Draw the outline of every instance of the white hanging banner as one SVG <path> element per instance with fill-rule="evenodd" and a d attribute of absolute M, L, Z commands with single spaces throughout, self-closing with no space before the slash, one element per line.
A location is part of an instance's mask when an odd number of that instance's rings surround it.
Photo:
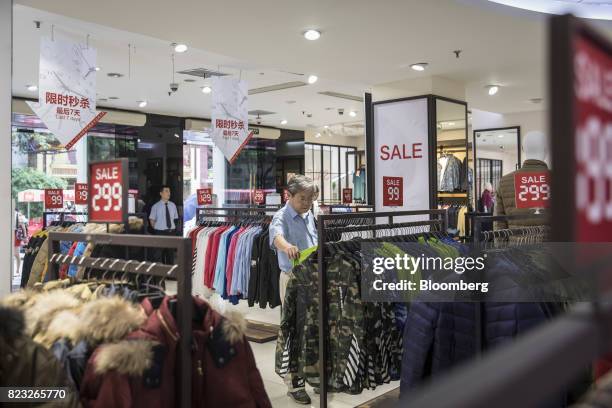
<path fill-rule="evenodd" d="M 230 77 L 212 77 L 212 138 L 216 146 L 222 151 L 224 155 L 231 164 L 235 161 L 242 149 L 253 136 L 253 131 L 248 129 L 248 89 L 247 82 L 242 80 Z"/>
<path fill-rule="evenodd" d="M 71 149 L 107 112 L 96 112 L 96 50 L 86 45 L 43 37 L 41 40 L 39 74 L 39 102 L 27 102 L 30 107 L 67 150 Z"/>

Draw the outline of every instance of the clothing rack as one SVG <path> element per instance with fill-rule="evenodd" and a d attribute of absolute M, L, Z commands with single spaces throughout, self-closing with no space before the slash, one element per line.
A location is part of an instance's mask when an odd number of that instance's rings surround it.
<path fill-rule="evenodd" d="M 319 364 L 320 408 L 327 408 L 327 365 L 328 315 L 326 293 L 327 295 L 327 271 L 324 263 L 325 255 L 326 239 L 330 234 L 347 231 L 372 231 L 375 237 L 377 230 L 401 228 L 407 226 L 439 226 L 441 231 L 446 231 L 448 224 L 448 215 L 446 210 L 432 210 L 385 212 L 368 212 L 337 214 L 320 214 L 317 221 L 318 239 L 318 249 L 317 253 L 318 265 L 319 327 Z M 430 220 L 394 223 L 395 217 L 414 216 L 416 215 L 430 215 Z M 337 225 L 338 221 L 343 222 L 348 220 L 349 223 L 360 219 L 365 219 L 373 221 L 368 225 L 362 225 L 336 226 L 330 227 L 326 225 L 328 221 Z M 386 217 L 388 224 L 376 224 L 376 219 Z"/>
<path fill-rule="evenodd" d="M 88 212 L 60 212 L 44 211 L 43 214 L 43 229 L 46 229 L 49 224 L 47 221 L 49 215 L 59 215 L 59 220 L 55 220 L 61 223 L 65 222 L 65 216 L 68 215 L 84 216 L 88 216 Z M 148 230 L 148 223 L 149 225 L 148 216 L 146 213 L 140 213 L 128 213 L 128 217 L 132 216 L 140 218 L 143 220 L 145 234 Z M 106 223 L 107 227 L 107 232 L 108 230 L 109 223 Z M 127 224 L 126 229 L 127 231 Z"/>
<path fill-rule="evenodd" d="M 272 214 L 278 211 L 279 207 L 275 206 L 270 208 L 262 207 L 218 207 L 204 208 L 200 207 L 196 209 L 196 219 L 199 223 L 201 219 L 206 217 L 217 218 L 233 218 L 248 215 L 258 215 L 256 214 L 267 215 Z M 218 213 L 225 210 L 228 213 Z"/>
<path fill-rule="evenodd" d="M 180 337 L 178 347 L 177 393 L 180 407 L 187 408 L 191 406 L 191 341 L 193 302 L 191 292 L 191 244 L 189 240 L 184 238 L 164 236 L 148 236 L 124 234 L 98 234 L 50 232 L 48 238 L 49 249 L 48 254 L 49 268 L 54 268 L 54 277 L 58 276 L 59 266 L 63 264 L 76 265 L 125 274 L 148 275 L 164 278 L 171 278 L 177 280 L 177 323 Z M 60 241 L 84 242 L 102 245 L 111 245 L 176 250 L 176 264 L 172 265 L 111 258 L 99 258 L 63 255 L 59 252 L 60 248 Z"/>

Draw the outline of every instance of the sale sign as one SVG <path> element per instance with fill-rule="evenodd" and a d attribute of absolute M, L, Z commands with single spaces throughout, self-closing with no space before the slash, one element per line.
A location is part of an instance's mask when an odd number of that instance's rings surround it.
<path fill-rule="evenodd" d="M 42 37 L 40 48 L 39 79 L 38 83 L 39 93 L 38 102 L 27 102 L 30 107 L 65 148 L 69 150 L 107 113 L 96 111 L 96 49 L 84 44 L 78 44 L 57 39 L 53 39 Z"/>
<path fill-rule="evenodd" d="M 215 144 L 223 153 L 231 165 L 233 164 L 243 148 L 253 136 L 253 132 L 248 129 L 248 87 L 247 82 L 231 76 L 212 76 L 212 87 L 214 91 L 212 95 L 212 138 Z"/>
<path fill-rule="evenodd" d="M 262 189 L 257 189 L 254 191 L 253 198 L 254 203 L 260 205 L 265 203 L 265 191 Z"/>
<path fill-rule="evenodd" d="M 352 189 L 350 188 L 345 188 L 342 190 L 343 204 L 351 204 L 353 200 L 352 197 Z"/>
<path fill-rule="evenodd" d="M 197 189 L 197 195 L 198 205 L 210 205 L 213 203 L 212 196 L 212 189 L 210 188 L 205 188 L 201 189 Z"/>
<path fill-rule="evenodd" d="M 87 205 L 88 203 L 88 184 L 86 183 L 75 183 L 75 199 L 74 201 L 76 205 Z"/>
<path fill-rule="evenodd" d="M 404 181 L 403 177 L 391 177 L 383 176 L 383 207 L 400 207 L 404 205 L 403 198 L 403 183 Z"/>
<path fill-rule="evenodd" d="M 89 222 L 112 222 L 121 223 L 127 221 L 128 199 L 128 190 L 127 186 L 128 170 L 127 158 L 108 161 L 90 163 L 89 168 Z"/>
<path fill-rule="evenodd" d="M 548 208 L 550 203 L 550 195 L 549 172 L 545 171 L 539 172 L 519 172 L 514 173 L 515 200 L 516 208 Z"/>
<path fill-rule="evenodd" d="M 45 205 L 45 209 L 63 209 L 63 189 L 45 189 L 44 200 Z"/>

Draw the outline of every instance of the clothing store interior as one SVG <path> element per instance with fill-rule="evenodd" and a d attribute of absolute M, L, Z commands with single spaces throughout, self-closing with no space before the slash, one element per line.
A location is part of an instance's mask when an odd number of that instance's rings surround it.
<path fill-rule="evenodd" d="M 553 274 L 546 253 L 558 243 L 612 242 L 610 139 L 603 129 L 612 113 L 603 80 L 612 65 L 612 6 L 608 2 L 488 0 L 289 1 L 152 1 L 0 0 L 0 79 L 3 91 L 0 123 L 11 136 L 11 149 L 0 149 L 0 183 L 12 199 L 4 201 L 0 293 L 0 403 L 57 402 L 66 407 L 469 407 L 611 407 L 612 383 L 612 312 L 597 265 L 591 290 L 543 281 Z M 447 277 L 421 269 L 413 276 L 449 286 L 455 277 L 489 283 L 490 293 L 469 294 L 393 293 L 403 275 L 371 275 L 377 257 L 458 259 L 481 256 L 488 262 L 481 275 Z M 392 279 L 381 293 L 369 279 Z M 588 251 L 572 248 L 582 261 Z"/>

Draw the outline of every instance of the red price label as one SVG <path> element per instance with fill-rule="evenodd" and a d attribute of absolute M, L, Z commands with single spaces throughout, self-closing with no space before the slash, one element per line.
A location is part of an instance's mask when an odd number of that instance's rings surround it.
<path fill-rule="evenodd" d="M 80 205 L 87 205 L 88 203 L 88 184 L 86 183 L 75 183 L 75 204 Z"/>
<path fill-rule="evenodd" d="M 403 177 L 387 177 L 383 176 L 383 206 L 398 207 L 403 205 Z"/>
<path fill-rule="evenodd" d="M 95 222 L 123 222 L 127 211 L 127 191 L 124 191 L 124 177 L 128 177 L 124 170 L 125 163 L 121 160 L 95 163 L 90 164 L 90 173 L 89 177 L 91 189 L 89 208 L 89 220 Z"/>
<path fill-rule="evenodd" d="M 351 204 L 353 200 L 352 199 L 352 189 L 350 188 L 344 188 L 342 191 L 343 200 L 343 204 Z"/>
<path fill-rule="evenodd" d="M 197 192 L 198 205 L 208 205 L 212 204 L 212 189 L 210 188 L 205 188 L 201 189 L 198 189 Z"/>
<path fill-rule="evenodd" d="M 531 172 L 527 173 L 515 173 L 514 178 L 516 208 L 545 208 L 549 207 L 550 199 L 549 172 Z"/>
<path fill-rule="evenodd" d="M 256 189 L 254 192 L 253 199 L 254 203 L 260 205 L 265 203 L 265 191 L 261 189 Z"/>
<path fill-rule="evenodd" d="M 45 209 L 63 209 L 63 189 L 45 189 Z"/>
<path fill-rule="evenodd" d="M 289 192 L 287 189 L 284 189 L 283 192 L 283 202 L 287 202 L 290 199 Z"/>

